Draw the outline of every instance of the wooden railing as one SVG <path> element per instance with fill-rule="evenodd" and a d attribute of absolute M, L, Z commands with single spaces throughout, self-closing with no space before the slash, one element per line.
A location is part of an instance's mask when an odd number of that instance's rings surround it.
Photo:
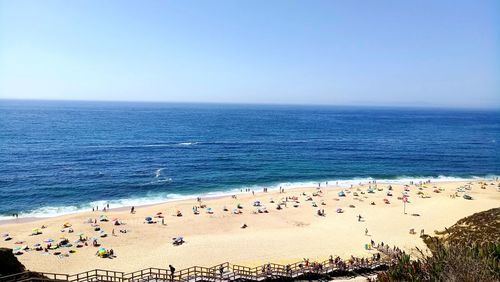
<path fill-rule="evenodd" d="M 383 269 L 388 266 L 388 262 L 372 262 L 361 265 L 339 266 L 328 261 L 311 263 L 306 266 L 302 261 L 291 264 L 283 265 L 271 263 L 256 267 L 249 267 L 231 264 L 226 262 L 212 267 L 205 267 L 195 266 L 177 271 L 172 274 L 168 269 L 150 268 L 128 273 L 97 269 L 72 275 L 51 273 L 35 272 L 27 272 L 15 274 L 7 276 L 0 276 L 0 282 L 11 282 L 16 281 L 33 282 L 44 281 L 85 282 L 145 282 L 149 281 L 154 282 L 212 282 L 247 281 L 258 281 L 278 279 L 287 280 L 291 280 L 298 279 L 306 275 L 328 275 L 333 276 L 337 273 L 349 273 L 354 274 L 358 273 Z"/>

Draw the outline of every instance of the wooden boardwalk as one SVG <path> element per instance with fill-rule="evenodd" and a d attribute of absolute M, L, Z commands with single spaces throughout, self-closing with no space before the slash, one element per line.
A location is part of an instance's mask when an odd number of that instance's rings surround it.
<path fill-rule="evenodd" d="M 221 264 L 211 267 L 204 267 L 196 266 L 176 271 L 172 274 L 168 269 L 150 268 L 128 273 L 97 269 L 72 275 L 64 274 L 33 272 L 27 272 L 6 276 L 0 277 L 0 282 L 24 281 L 24 282 L 47 281 L 53 282 L 57 281 L 74 282 L 186 282 L 217 282 L 250 281 L 289 280 L 319 278 L 323 277 L 350 276 L 373 273 L 374 271 L 387 269 L 388 264 L 384 262 L 374 262 L 361 265 L 355 265 L 345 266 L 345 264 L 336 264 L 331 261 L 327 261 L 319 263 L 314 262 L 307 265 L 303 261 L 292 264 L 283 265 L 271 263 L 256 267 L 248 267 L 226 263 Z"/>

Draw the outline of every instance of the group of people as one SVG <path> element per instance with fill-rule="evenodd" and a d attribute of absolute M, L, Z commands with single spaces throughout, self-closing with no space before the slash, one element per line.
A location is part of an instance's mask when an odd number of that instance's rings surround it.
<path fill-rule="evenodd" d="M 109 203 L 107 203 L 105 207 L 104 206 L 103 210 L 105 213 L 108 209 L 109 211 Z M 97 211 L 99 211 L 99 206 L 97 205 L 96 207 L 92 207 L 92 212 Z"/>

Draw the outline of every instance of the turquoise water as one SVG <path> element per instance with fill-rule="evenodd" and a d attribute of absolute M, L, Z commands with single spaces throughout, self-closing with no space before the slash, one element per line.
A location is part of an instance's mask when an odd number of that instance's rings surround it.
<path fill-rule="evenodd" d="M 370 178 L 400 180 L 418 178 L 434 178 L 447 179 L 491 176 L 500 174 L 500 158 L 498 142 L 500 138 L 500 111 L 344 107 L 175 104 L 14 101 L 0 100 L 0 215 L 7 216 L 15 212 L 25 215 L 41 216 L 87 209 L 98 203 L 111 202 L 112 206 L 135 205 L 204 194 L 214 195 L 247 187 L 257 189 L 282 185 L 294 185 L 322 181 L 340 181 L 344 183 Z"/>

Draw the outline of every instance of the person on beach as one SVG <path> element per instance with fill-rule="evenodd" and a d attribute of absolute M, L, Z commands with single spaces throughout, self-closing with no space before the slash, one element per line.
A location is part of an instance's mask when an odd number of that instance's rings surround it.
<path fill-rule="evenodd" d="M 365 232 L 365 236 L 369 235 L 368 234 L 368 229 L 366 227 Z"/>
<path fill-rule="evenodd" d="M 169 265 L 169 269 L 171 273 L 170 277 L 171 275 L 171 280 L 173 280 L 175 271 L 175 269 L 170 263 Z"/>
<path fill-rule="evenodd" d="M 133 206 L 132 206 L 130 212 L 132 215 L 135 211 L 135 207 Z"/>
<path fill-rule="evenodd" d="M 360 215 L 358 215 L 358 222 L 360 222 L 362 218 L 362 216 Z"/>

